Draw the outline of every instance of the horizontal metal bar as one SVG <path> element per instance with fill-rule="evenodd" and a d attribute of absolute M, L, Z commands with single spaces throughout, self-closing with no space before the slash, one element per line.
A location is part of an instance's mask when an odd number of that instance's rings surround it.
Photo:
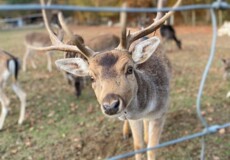
<path fill-rule="evenodd" d="M 55 4 L 47 6 L 42 6 L 39 4 L 15 4 L 13 5 L 0 5 L 0 11 L 6 11 L 25 10 L 40 10 L 44 8 L 44 9 L 51 10 L 55 10 L 74 11 L 93 12 L 138 12 L 156 12 L 160 11 L 164 12 L 172 10 L 172 9 L 171 7 L 161 8 L 163 9 L 151 8 L 126 8 L 126 9 L 118 7 L 95 7 L 85 6 L 65 5 L 55 5 Z M 215 8 L 224 9 L 230 9 L 230 5 L 226 3 L 221 3 L 221 5 L 219 5 L 215 3 L 211 4 L 203 4 L 191 5 L 181 6 L 173 10 L 178 11 L 190 10 L 205 9 Z"/>

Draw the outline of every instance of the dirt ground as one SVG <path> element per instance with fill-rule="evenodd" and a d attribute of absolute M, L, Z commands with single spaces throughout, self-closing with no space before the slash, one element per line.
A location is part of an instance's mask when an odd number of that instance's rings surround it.
<path fill-rule="evenodd" d="M 27 72 L 21 72 L 20 79 L 21 84 L 27 93 L 27 100 L 26 121 L 21 127 L 16 124 L 18 117 L 18 101 L 16 97 L 8 87 L 7 92 L 11 99 L 11 111 L 7 118 L 4 126 L 4 130 L 0 132 L 0 160 L 98 160 L 103 159 L 131 151 L 133 150 L 132 137 L 128 139 L 124 140 L 122 136 L 122 121 L 106 118 L 101 112 L 90 85 L 86 86 L 81 97 L 76 98 L 71 87 L 67 83 L 64 79 L 62 74 L 53 66 L 54 71 L 50 73 L 46 70 L 46 63 L 45 56 L 40 55 L 35 57 L 38 65 L 38 69 L 33 69 L 30 65 Z M 202 74 L 208 59 L 212 36 L 212 28 L 209 26 L 199 26 L 195 27 L 187 26 L 176 26 L 177 37 L 182 41 L 182 50 L 179 50 L 172 41 L 165 44 L 166 52 L 173 65 L 173 76 L 171 84 L 170 103 L 169 111 L 160 142 L 163 142 L 198 132 L 202 131 L 203 128 L 196 114 L 196 98 Z M 225 98 L 227 92 L 230 88 L 230 82 L 223 81 L 220 58 L 226 57 L 230 57 L 229 53 L 230 49 L 229 43 L 230 37 L 225 36 L 223 37 L 218 37 L 217 42 L 216 54 L 204 90 L 202 101 L 202 113 L 209 124 L 222 124 L 230 122 L 230 99 Z M 199 138 L 193 140 L 187 141 L 158 150 L 158 160 L 195 160 L 199 159 L 201 146 Z M 230 159 L 230 127 L 221 132 L 210 135 L 205 138 L 206 144 L 206 158 L 209 160 L 225 160 Z M 23 38 L 30 30 L 14 30 L 10 31 L 0 31 L 0 48 L 13 53 L 22 59 L 24 53 Z M 90 26 L 71 26 L 71 29 L 85 38 L 86 42 L 91 38 L 102 33 L 113 33 L 119 35 L 119 28 L 102 26 L 96 27 Z M 57 59 L 62 57 L 63 53 L 56 53 L 53 59 Z M 157 31 L 156 35 L 160 35 Z"/>

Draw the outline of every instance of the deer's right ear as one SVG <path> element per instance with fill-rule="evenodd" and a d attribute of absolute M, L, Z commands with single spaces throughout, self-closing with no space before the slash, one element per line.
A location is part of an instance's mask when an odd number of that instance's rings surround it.
<path fill-rule="evenodd" d="M 59 69 L 60 67 L 60 69 L 77 76 L 87 76 L 89 72 L 88 67 L 88 63 L 84 60 L 81 58 L 66 58 L 64 59 L 60 59 L 55 61 L 55 65 L 56 64 Z"/>

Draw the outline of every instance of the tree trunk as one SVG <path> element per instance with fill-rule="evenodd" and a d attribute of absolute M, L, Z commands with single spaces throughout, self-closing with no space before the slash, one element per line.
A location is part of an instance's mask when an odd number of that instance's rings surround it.
<path fill-rule="evenodd" d="M 195 10 L 192 10 L 192 26 L 196 26 L 196 14 Z"/>

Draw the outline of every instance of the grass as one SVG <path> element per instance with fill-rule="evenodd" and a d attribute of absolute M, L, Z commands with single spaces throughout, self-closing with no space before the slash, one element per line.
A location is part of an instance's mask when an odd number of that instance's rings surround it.
<path fill-rule="evenodd" d="M 26 119 L 24 124 L 20 126 L 17 124 L 19 108 L 18 109 L 19 101 L 9 87 L 6 88 L 7 94 L 11 100 L 10 107 L 11 111 L 7 117 L 4 126 L 4 130 L 0 132 L 0 159 L 3 160 L 46 160 L 63 159 L 74 160 L 79 159 L 84 160 L 101 159 L 133 150 L 132 138 L 125 140 L 122 139 L 122 122 L 118 120 L 106 118 L 101 112 L 90 85 L 84 89 L 83 94 L 80 98 L 76 98 L 73 90 L 64 79 L 62 74 L 53 66 L 54 71 L 50 73 L 46 70 L 46 58 L 41 54 L 36 54 L 36 61 L 39 69 L 35 70 L 30 66 L 27 72 L 20 72 L 19 80 L 23 89 L 27 92 L 27 100 Z M 182 41 L 183 50 L 179 50 L 173 45 L 167 48 L 167 54 L 172 63 L 173 69 L 173 77 L 171 82 L 170 107 L 162 136 L 161 142 L 188 135 L 196 132 L 200 132 L 203 128 L 198 119 L 196 113 L 196 101 L 200 80 L 209 55 L 211 40 L 211 27 L 206 26 L 194 27 L 181 26 L 176 28 L 179 37 Z M 201 106 L 203 113 L 209 124 L 222 124 L 230 121 L 230 100 L 225 98 L 226 94 L 230 88 L 230 82 L 222 81 L 222 74 L 220 58 L 229 56 L 229 37 L 219 37 L 217 43 L 217 52 L 208 76 L 204 89 Z M 196 139 L 160 149 L 158 155 L 160 160 L 194 160 L 199 159 L 200 149 L 200 138 Z M 215 134 L 206 137 L 206 158 L 215 160 L 230 159 L 230 131 L 228 127 L 223 134 Z M 10 31 L 0 31 L 0 48 L 10 52 L 22 59 L 25 50 L 23 44 L 23 36 L 32 30 L 12 30 Z M 87 39 L 104 31 L 118 33 L 119 28 L 91 27 L 78 26 L 75 30 Z M 60 53 L 55 55 L 53 59 L 61 58 L 64 54 Z M 43 29 L 35 29 L 40 31 Z"/>

